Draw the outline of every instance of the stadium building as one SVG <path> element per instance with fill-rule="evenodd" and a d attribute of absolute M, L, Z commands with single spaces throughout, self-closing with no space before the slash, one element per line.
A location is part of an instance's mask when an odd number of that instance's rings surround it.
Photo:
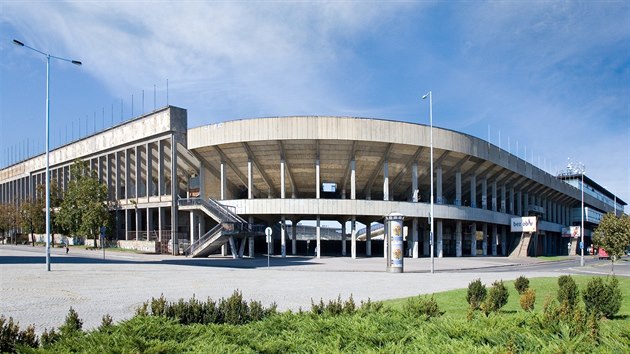
<path fill-rule="evenodd" d="M 219 252 L 241 256 L 267 252 L 263 229 L 269 225 L 273 230 L 272 253 L 280 254 L 359 256 L 383 256 L 382 223 L 385 216 L 393 212 L 404 214 L 406 256 L 413 257 L 429 256 L 430 185 L 433 178 L 434 190 L 435 256 L 442 257 L 497 255 L 558 255 L 579 253 L 578 239 L 571 237 L 569 226 L 581 224 L 582 180 L 584 184 L 585 246 L 590 245 L 590 236 L 603 214 L 615 211 L 621 213 L 626 203 L 589 178 L 571 171 L 556 177 L 484 140 L 451 130 L 433 127 L 433 177 L 430 170 L 430 126 L 405 122 L 363 118 L 319 116 L 258 118 L 223 122 L 188 129 L 186 109 L 168 106 L 51 150 L 50 155 L 51 181 L 64 190 L 69 185 L 71 165 L 78 159 L 84 160 L 100 181 L 107 185 L 114 220 L 107 237 L 122 247 L 151 252 L 170 252 L 200 257 Z M 0 203 L 18 205 L 36 196 L 37 185 L 45 184 L 45 158 L 43 154 L 10 165 L 0 170 Z M 511 219 L 526 216 L 536 216 L 537 231 L 530 235 L 512 231 Z M 325 225 L 340 223 L 341 230 L 332 230 Z"/>

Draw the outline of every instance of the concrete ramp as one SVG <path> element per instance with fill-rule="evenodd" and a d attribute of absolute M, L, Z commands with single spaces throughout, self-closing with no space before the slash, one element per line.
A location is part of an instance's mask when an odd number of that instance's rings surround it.
<path fill-rule="evenodd" d="M 509 256 L 511 258 L 523 258 L 528 256 L 528 250 L 530 245 L 532 234 L 530 233 L 522 233 L 519 242 Z"/>

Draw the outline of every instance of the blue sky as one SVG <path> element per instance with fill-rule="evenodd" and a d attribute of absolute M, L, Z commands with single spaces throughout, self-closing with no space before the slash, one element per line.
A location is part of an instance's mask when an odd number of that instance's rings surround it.
<path fill-rule="evenodd" d="M 51 143 L 53 147 L 131 117 L 136 115 L 166 105 L 166 83 L 168 79 L 168 103 L 188 109 L 189 127 L 248 117 L 295 115 L 341 115 L 401 120 L 428 124 L 428 104 L 419 98 L 430 89 L 434 94 L 434 125 L 478 136 L 515 153 L 518 141 L 518 155 L 554 174 L 566 165 L 569 156 L 586 165 L 586 174 L 630 203 L 630 6 L 627 1 L 419 2 L 220 2 L 186 1 L 174 2 L 120 1 L 112 2 L 14 1 L 0 0 L 0 167 L 44 149 L 45 57 L 12 44 L 13 38 L 53 55 L 83 61 L 81 68 L 59 60 L 51 60 Z"/>

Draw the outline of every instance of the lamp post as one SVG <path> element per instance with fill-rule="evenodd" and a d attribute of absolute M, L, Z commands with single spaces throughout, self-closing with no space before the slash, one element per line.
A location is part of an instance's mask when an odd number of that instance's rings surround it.
<path fill-rule="evenodd" d="M 50 60 L 51 58 L 69 62 L 76 65 L 83 65 L 80 61 L 63 58 L 51 55 L 29 46 L 15 39 L 14 38 L 13 43 L 21 47 L 24 47 L 36 52 L 46 57 L 46 119 L 45 126 L 46 154 L 45 181 L 46 215 L 46 267 L 47 271 L 50 271 L 50 182 L 49 159 L 49 132 L 50 110 L 50 92 L 49 88 L 50 76 Z"/>
<path fill-rule="evenodd" d="M 584 165 L 580 163 L 581 181 L 581 249 L 580 264 L 582 267 L 585 265 L 584 254 L 584 235 L 585 231 L 584 226 L 584 168 L 585 170 Z"/>
<path fill-rule="evenodd" d="M 434 273 L 434 212 L 434 192 L 433 181 L 434 177 L 433 168 L 433 142 L 432 119 L 432 91 L 430 91 L 421 98 L 424 99 L 429 98 L 430 112 L 430 177 L 430 218 L 430 251 L 431 265 L 430 272 Z"/>

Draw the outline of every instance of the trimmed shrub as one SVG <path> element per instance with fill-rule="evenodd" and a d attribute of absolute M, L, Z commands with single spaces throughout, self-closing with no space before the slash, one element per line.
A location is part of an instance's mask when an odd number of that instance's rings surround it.
<path fill-rule="evenodd" d="M 71 307 L 70 307 L 69 311 L 66 317 L 63 325 L 59 327 L 60 332 L 62 336 L 66 336 L 75 334 L 81 332 L 82 330 L 83 321 L 79 317 L 77 312 Z"/>
<path fill-rule="evenodd" d="M 4 316 L 0 316 L 0 352 L 4 353 L 6 352 L 11 353 L 16 352 L 16 346 L 20 345 L 37 348 L 39 344 L 36 334 L 35 336 L 35 330 L 33 325 L 28 326 L 25 331 L 20 330 L 19 324 L 13 321 L 12 316 L 7 320 Z"/>
<path fill-rule="evenodd" d="M 336 300 L 329 300 L 327 304 L 324 303 L 323 299 L 320 298 L 320 303 L 315 303 L 311 298 L 311 313 L 315 315 L 320 315 L 324 314 L 329 315 L 336 316 L 344 314 L 353 314 L 357 311 L 356 305 L 351 294 L 350 298 L 346 301 L 342 301 L 340 296 L 340 294 Z"/>
<path fill-rule="evenodd" d="M 485 314 L 487 314 L 490 312 L 495 312 L 499 310 L 508 303 L 509 293 L 502 280 L 494 282 L 488 292 L 487 296 L 483 305 Z"/>
<path fill-rule="evenodd" d="M 486 297 L 487 291 L 485 285 L 484 286 L 480 280 L 481 279 L 477 279 L 469 283 L 467 291 L 466 300 L 470 305 L 471 308 L 475 309 L 479 309 Z"/>
<path fill-rule="evenodd" d="M 521 295 L 519 300 L 521 308 L 526 311 L 531 311 L 534 309 L 536 298 L 536 294 L 534 289 L 527 288 Z"/>
<path fill-rule="evenodd" d="M 520 295 L 522 295 L 525 291 L 529 289 L 529 279 L 524 276 L 520 276 L 515 280 L 514 284 L 515 288 Z"/>
<path fill-rule="evenodd" d="M 558 282 L 559 290 L 558 288 L 557 298 L 561 306 L 565 308 L 570 311 L 576 307 L 579 296 L 579 290 L 573 278 L 569 275 L 563 275 L 558 278 Z"/>
<path fill-rule="evenodd" d="M 619 311 L 621 306 L 622 296 L 617 277 L 612 277 L 605 283 L 601 277 L 594 277 L 588 282 L 583 294 L 583 298 L 587 313 L 592 313 L 599 317 L 600 316 L 604 316 L 607 318 L 611 318 Z"/>
<path fill-rule="evenodd" d="M 360 306 L 359 311 L 365 313 L 378 313 L 382 311 L 383 309 L 383 303 L 381 302 L 372 302 L 370 298 L 368 298 L 368 300 L 364 302 L 365 301 L 361 301 L 361 305 Z"/>
<path fill-rule="evenodd" d="M 438 305 L 433 296 L 429 297 L 417 296 L 408 299 L 404 306 L 404 315 L 414 317 L 424 316 L 428 319 L 434 317 L 438 317 L 444 314 L 440 310 Z"/>

